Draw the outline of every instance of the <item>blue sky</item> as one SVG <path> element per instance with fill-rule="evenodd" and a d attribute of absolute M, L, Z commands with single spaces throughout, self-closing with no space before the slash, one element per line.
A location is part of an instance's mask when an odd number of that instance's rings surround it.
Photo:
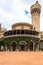
<path fill-rule="evenodd" d="M 11 25 L 15 23 L 22 22 L 32 23 L 31 18 L 30 9 L 31 5 L 35 3 L 36 0 L 0 0 L 0 23 L 1 23 L 3 27 L 7 28 L 8 30 L 11 29 Z M 43 31 L 43 0 L 39 0 L 39 2 L 41 5 L 41 12 L 40 25 L 40 30 Z"/>

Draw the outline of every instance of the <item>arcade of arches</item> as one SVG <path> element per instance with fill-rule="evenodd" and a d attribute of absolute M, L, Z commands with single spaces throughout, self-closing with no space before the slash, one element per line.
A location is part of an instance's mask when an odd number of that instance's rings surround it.
<path fill-rule="evenodd" d="M 28 51 L 26 50 L 31 51 L 36 51 L 38 47 L 38 49 L 39 51 L 38 44 L 33 42 L 34 41 L 30 41 L 28 44 L 28 45 L 27 47 L 27 42 L 25 41 L 20 41 L 18 46 L 17 47 L 17 42 L 13 41 L 12 43 L 11 41 L 11 46 L 10 47 L 11 51 Z M 8 48 L 7 49 L 8 51 Z"/>

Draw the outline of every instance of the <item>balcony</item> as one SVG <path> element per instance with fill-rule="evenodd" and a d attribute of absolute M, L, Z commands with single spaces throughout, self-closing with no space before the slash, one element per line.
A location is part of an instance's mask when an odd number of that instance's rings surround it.
<path fill-rule="evenodd" d="M 31 37 L 35 37 L 39 38 L 39 32 L 31 30 L 10 30 L 4 33 L 5 38 L 12 37 L 24 36 L 26 36 L 29 37 L 27 36 Z"/>

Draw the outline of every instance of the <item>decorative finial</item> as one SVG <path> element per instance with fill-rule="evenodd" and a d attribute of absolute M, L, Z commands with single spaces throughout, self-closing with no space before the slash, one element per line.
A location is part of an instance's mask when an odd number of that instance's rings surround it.
<path fill-rule="evenodd" d="M 38 0 L 35 2 L 38 3 Z"/>
<path fill-rule="evenodd" d="M 38 2 L 38 0 L 36 0 L 36 5 Z"/>
<path fill-rule="evenodd" d="M 37 4 L 38 2 L 38 0 L 34 0 L 36 1 Z"/>

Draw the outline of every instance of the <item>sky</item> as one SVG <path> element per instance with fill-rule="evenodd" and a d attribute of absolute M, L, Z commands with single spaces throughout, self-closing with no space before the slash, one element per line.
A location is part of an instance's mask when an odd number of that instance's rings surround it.
<path fill-rule="evenodd" d="M 0 22 L 2 25 L 2 27 L 4 27 L 8 29 L 8 30 L 12 28 L 11 27 L 14 23 L 23 22 L 30 23 L 31 25 L 32 21 L 31 18 L 30 9 L 31 5 L 32 5 L 37 1 L 35 0 L 0 0 Z M 43 31 L 43 0 L 38 0 L 41 6 L 41 10 L 40 21 L 40 31 Z"/>

